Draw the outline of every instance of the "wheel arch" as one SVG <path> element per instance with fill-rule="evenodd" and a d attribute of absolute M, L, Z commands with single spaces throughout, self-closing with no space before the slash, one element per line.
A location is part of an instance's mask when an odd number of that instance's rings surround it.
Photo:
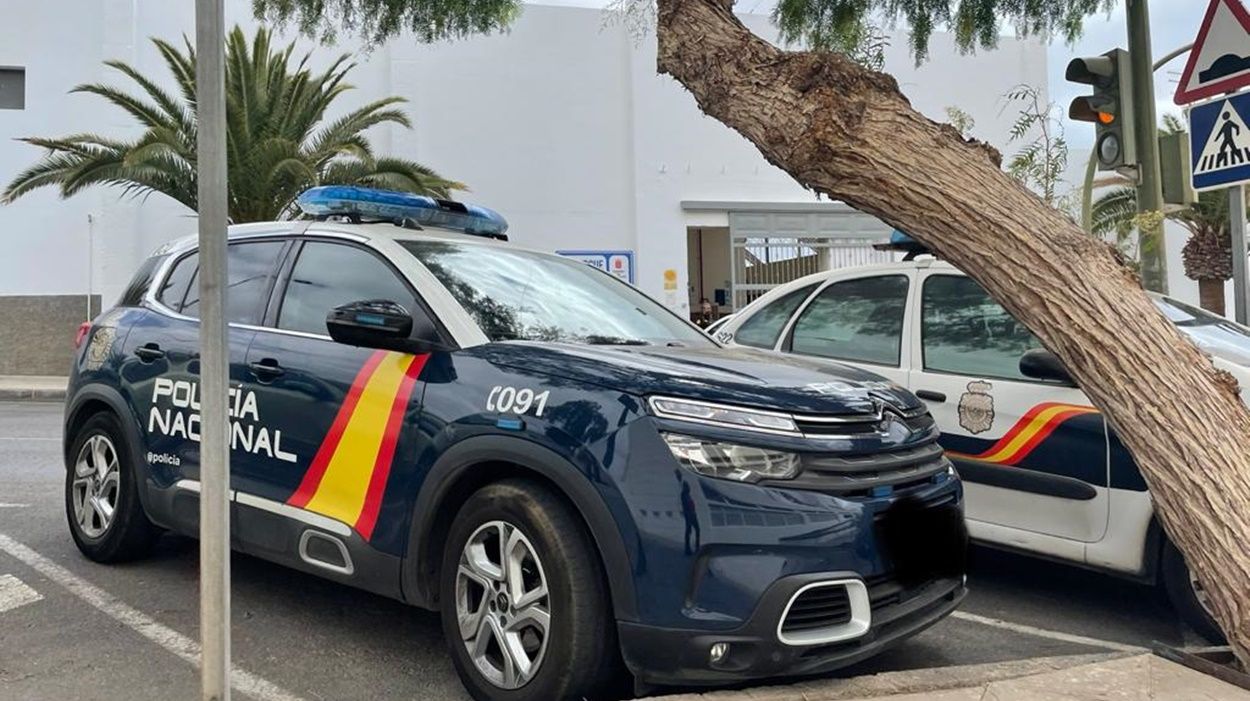
<path fill-rule="evenodd" d="M 582 473 L 566 458 L 551 450 L 526 440 L 501 436 L 482 436 L 465 440 L 449 448 L 430 469 L 416 502 L 402 569 L 401 582 L 405 600 L 418 606 L 437 608 L 439 600 L 439 571 L 445 542 L 459 505 L 473 492 L 490 483 L 507 478 L 528 478 L 545 485 L 570 505 L 586 527 L 603 565 L 615 616 L 619 620 L 637 620 L 636 600 L 630 560 L 618 526 L 600 495 Z"/>
<path fill-rule="evenodd" d="M 138 460 L 143 443 L 138 426 L 128 404 L 119 391 L 107 385 L 93 383 L 80 387 L 67 402 L 64 421 L 63 444 L 63 459 L 67 470 L 74 460 L 71 451 L 79 430 L 90 417 L 105 411 L 113 414 L 121 427 L 136 464 L 130 465 L 141 478 L 138 482 L 140 503 L 149 514 L 148 477 L 138 470 L 143 466 Z"/>

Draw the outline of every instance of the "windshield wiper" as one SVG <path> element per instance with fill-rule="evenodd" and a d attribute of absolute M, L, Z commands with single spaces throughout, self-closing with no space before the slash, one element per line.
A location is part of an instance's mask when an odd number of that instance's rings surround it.
<path fill-rule="evenodd" d="M 635 339 L 620 337 L 597 335 L 589 335 L 584 337 L 584 342 L 590 345 L 609 345 L 632 346 L 645 346 L 652 345 L 651 342 L 641 339 Z"/>

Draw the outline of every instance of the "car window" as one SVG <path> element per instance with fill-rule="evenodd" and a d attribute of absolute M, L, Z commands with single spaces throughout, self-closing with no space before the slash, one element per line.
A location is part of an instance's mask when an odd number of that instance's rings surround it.
<path fill-rule="evenodd" d="M 739 344 L 763 348 L 774 348 L 782 330 L 789 319 L 801 304 L 811 293 L 816 285 L 812 284 L 788 293 L 760 309 L 744 322 L 734 334 L 734 340 Z"/>
<path fill-rule="evenodd" d="M 154 256 L 145 260 L 133 276 L 118 302 L 118 306 L 129 307 L 138 306 L 146 293 L 153 283 L 163 257 Z"/>
<path fill-rule="evenodd" d="M 1020 357 L 1028 350 L 1042 347 L 1039 341 L 1000 305 L 974 280 L 963 276 L 942 275 L 930 277 L 925 281 L 922 296 L 922 345 L 924 366 L 926 370 L 956 374 L 1026 381 L 1035 381 L 1021 374 L 1019 368 Z"/>
<path fill-rule="evenodd" d="M 177 261 L 156 295 L 157 300 L 170 309 L 177 311 L 181 311 L 191 281 L 195 279 L 198 266 L 198 253 L 193 253 Z"/>
<path fill-rule="evenodd" d="M 227 282 L 226 321 L 232 323 L 259 324 L 268 297 L 277 263 L 285 243 L 281 241 L 262 241 L 232 244 L 228 247 L 227 262 Z M 198 270 L 190 279 L 181 312 L 186 315 L 199 318 Z"/>
<path fill-rule="evenodd" d="M 892 275 L 849 280 L 829 285 L 808 305 L 796 322 L 791 337 L 791 350 L 796 353 L 892 366 L 899 366 L 904 316 L 909 283 L 906 276 Z"/>
<path fill-rule="evenodd" d="M 716 346 L 702 331 L 618 278 L 578 261 L 552 255 L 501 246 L 445 241 L 400 241 L 442 284 L 492 341 L 530 340 L 601 345 L 659 345 L 672 343 L 691 346 Z"/>
<path fill-rule="evenodd" d="M 376 255 L 355 246 L 323 242 L 309 242 L 303 247 L 296 261 L 283 297 L 277 323 L 280 329 L 327 335 L 326 316 L 335 307 L 355 301 L 386 299 L 399 304 L 413 314 L 422 313 L 409 289 L 390 267 Z"/>

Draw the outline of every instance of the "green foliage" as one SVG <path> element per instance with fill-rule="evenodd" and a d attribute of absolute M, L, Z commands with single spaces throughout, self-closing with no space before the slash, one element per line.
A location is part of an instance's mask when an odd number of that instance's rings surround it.
<path fill-rule="evenodd" d="M 975 126 L 975 119 L 967 112 L 956 106 L 949 106 L 944 109 L 949 122 L 964 138 L 970 138 L 972 130 Z"/>
<path fill-rule="evenodd" d="M 816 0 L 781 0 L 773 9 L 772 20 L 779 27 L 781 39 L 787 43 L 802 43 L 814 48 L 842 53 L 863 66 L 878 71 L 884 69 L 885 51 L 889 46 L 888 36 L 871 18 L 869 0 L 857 0 L 830 7 Z"/>
<path fill-rule="evenodd" d="M 930 38 L 934 30 L 947 29 L 953 31 L 958 47 L 967 53 L 978 48 L 995 48 L 1003 26 L 1013 28 L 1019 36 L 1060 36 L 1070 43 L 1082 34 L 1084 17 L 1099 11 L 1110 11 L 1115 0 L 780 0 L 773 16 L 785 42 L 804 42 L 816 48 L 836 50 L 847 37 L 853 37 L 875 16 L 892 25 L 903 23 L 910 28 L 910 48 L 917 62 L 927 58 Z"/>
<path fill-rule="evenodd" d="M 380 44 L 390 37 L 409 31 L 420 42 L 425 43 L 504 31 L 521 12 L 521 0 L 253 0 L 253 11 L 257 18 L 278 25 L 294 23 L 302 33 L 330 40 L 341 30 L 358 34 L 371 43 Z"/>
<path fill-rule="evenodd" d="M 442 197 L 464 187 L 411 160 L 377 156 L 363 133 L 371 127 L 387 123 L 412 126 L 404 112 L 394 106 L 405 101 L 397 96 L 378 100 L 323 124 L 326 109 L 351 86 L 344 82 L 353 65 L 344 54 L 322 73 L 311 72 L 306 55 L 292 66 L 293 45 L 272 47 L 268 31 L 260 30 L 250 42 L 237 26 L 226 39 L 226 77 L 229 214 L 234 223 L 277 219 L 288 212 L 294 199 L 307 187 L 322 184 L 363 184 Z M 131 114 L 146 130 L 137 140 L 124 141 L 86 133 L 57 138 L 30 137 L 21 140 L 48 150 L 44 158 L 16 176 L 0 197 L 6 204 L 40 187 L 57 187 L 64 198 L 95 184 L 120 186 L 129 196 L 161 192 L 194 210 L 197 206 L 195 94 L 195 52 L 188 39 L 184 50 L 157 39 L 152 40 L 174 78 L 176 93 L 171 94 L 131 66 L 118 60 L 105 62 L 140 86 L 138 96 L 103 84 L 78 85 L 73 91 L 96 95 Z"/>
<path fill-rule="evenodd" d="M 909 27 L 909 46 L 918 63 L 927 58 L 932 32 L 945 29 L 953 32 L 959 49 L 967 53 L 979 48 L 995 49 L 1001 29 L 1013 28 L 1018 36 L 1062 37 L 1071 44 L 1082 34 L 1084 18 L 1099 11 L 1110 12 L 1117 0 L 779 0 L 773 14 L 782 42 L 842 52 L 872 68 L 885 47 L 881 25 Z M 252 0 L 257 18 L 276 24 L 294 23 L 303 33 L 331 40 L 342 30 L 356 34 L 375 46 L 408 30 L 422 43 L 504 30 L 517 18 L 521 7 L 520 0 Z M 614 10 L 626 9 L 625 18 L 644 18 L 644 22 L 626 23 L 632 27 L 646 26 L 646 20 L 653 16 L 653 0 L 612 0 Z"/>
<path fill-rule="evenodd" d="M 1211 191 L 1199 193 L 1198 201 L 1192 205 L 1164 214 L 1156 212 L 1137 213 L 1137 189 L 1127 186 L 1117 186 L 1110 189 L 1095 200 L 1092 206 L 1091 233 L 1106 239 L 1114 238 L 1118 247 L 1124 248 L 1132 238 L 1133 231 L 1156 229 L 1166 219 L 1174 221 L 1184 227 L 1191 236 L 1184 257 L 1185 275 L 1194 280 L 1223 280 L 1231 277 L 1231 262 L 1228 197 L 1226 191 Z M 1178 126 L 1165 118 L 1164 130 Z"/>
<path fill-rule="evenodd" d="M 1062 181 L 1067 167 L 1069 150 L 1064 135 L 1062 121 L 1055 117 L 1055 106 L 1053 102 L 1043 102 L 1039 89 L 1021 84 L 1004 95 L 1007 105 L 1019 105 L 1018 114 L 1009 132 L 1009 143 L 1025 142 L 1019 151 L 1010 158 L 1005 167 L 1009 175 L 1034 190 L 1051 206 L 1059 204 L 1058 188 Z"/>

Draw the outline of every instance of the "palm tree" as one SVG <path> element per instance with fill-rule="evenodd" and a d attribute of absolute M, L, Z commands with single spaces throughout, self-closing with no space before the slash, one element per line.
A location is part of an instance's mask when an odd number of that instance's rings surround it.
<path fill-rule="evenodd" d="M 229 214 L 234 223 L 277 219 L 292 213 L 292 201 L 307 187 L 323 184 L 360 184 L 445 198 L 463 186 L 412 160 L 376 155 L 364 134 L 369 128 L 386 123 L 412 127 L 408 116 L 394 105 L 406 101 L 398 96 L 376 100 L 323 124 L 325 115 L 332 102 L 352 87 L 344 80 L 354 65 L 344 53 L 324 72 L 313 74 L 307 54 L 292 66 L 293 44 L 280 48 L 272 47 L 270 33 L 261 28 L 249 43 L 237 25 L 226 39 L 226 77 Z M 7 204 L 36 189 L 55 185 L 66 199 L 95 184 L 120 186 L 127 195 L 164 194 L 196 210 L 195 50 L 185 35 L 183 51 L 160 39 L 152 40 L 174 78 L 176 97 L 124 61 L 105 62 L 135 82 L 143 91 L 138 96 L 104 84 L 79 85 L 73 91 L 100 96 L 137 119 L 146 130 L 137 140 L 127 141 L 84 132 L 60 138 L 29 137 L 21 140 L 48 150 L 45 157 L 15 177 L 0 197 Z"/>
<path fill-rule="evenodd" d="M 1182 259 L 1186 276 L 1198 282 L 1200 304 L 1204 309 L 1223 316 L 1225 312 L 1224 282 L 1232 277 L 1232 256 L 1227 195 L 1222 191 L 1200 193 L 1197 202 L 1180 210 L 1170 212 L 1165 216 L 1184 227 L 1191 234 L 1182 251 Z M 1118 241 L 1123 242 L 1134 227 L 1138 215 L 1136 188 L 1117 184 L 1091 204 L 1090 233 L 1104 237 L 1115 235 Z M 1164 115 L 1162 134 L 1184 133 L 1184 124 L 1173 115 Z"/>

